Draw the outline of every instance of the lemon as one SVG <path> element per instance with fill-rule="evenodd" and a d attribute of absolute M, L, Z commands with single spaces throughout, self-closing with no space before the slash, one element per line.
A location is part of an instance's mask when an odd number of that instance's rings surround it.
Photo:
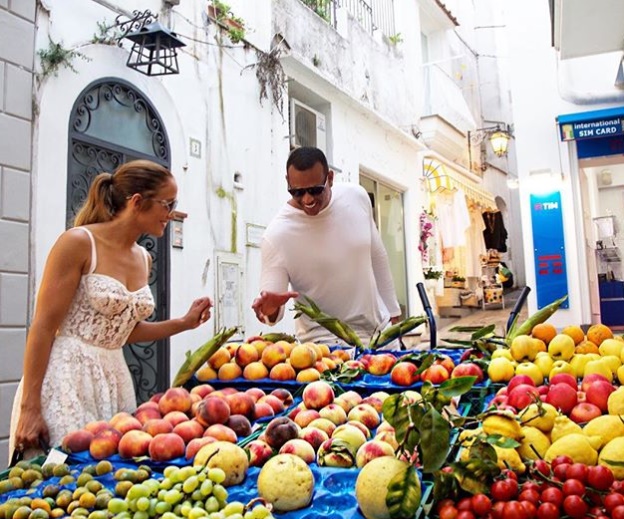
<path fill-rule="evenodd" d="M 613 439 L 602 448 L 599 458 L 598 463 L 611 469 L 616 479 L 620 480 L 624 479 L 624 466 L 613 465 L 610 462 L 624 463 L 624 437 L 619 437 Z"/>
<path fill-rule="evenodd" d="M 530 427 L 524 426 L 522 430 L 524 436 L 517 450 L 522 460 L 533 460 L 543 458 L 551 444 L 551 443 L 547 436 L 540 430 L 534 427 Z"/>
<path fill-rule="evenodd" d="M 356 480 L 355 493 L 358 504 L 363 514 L 366 519 L 390 519 L 390 514 L 386 503 L 387 489 L 389 484 L 392 479 L 399 474 L 406 471 L 410 466 L 407 462 L 399 460 L 393 457 L 386 456 L 376 458 L 365 465 L 361 470 Z M 417 495 L 419 503 L 421 498 L 420 480 L 416 477 Z"/>
<path fill-rule="evenodd" d="M 551 442 L 554 443 L 561 438 L 570 434 L 582 434 L 583 432 L 582 428 L 577 424 L 564 415 L 560 415 L 555 418 L 553 427 L 551 431 Z"/>
<path fill-rule="evenodd" d="M 624 423 L 622 420 L 624 416 L 610 415 L 603 415 L 590 420 L 583 428 L 583 433 L 588 436 L 601 436 L 601 447 L 605 445 L 615 437 L 624 436 Z"/>
<path fill-rule="evenodd" d="M 595 465 L 598 459 L 598 454 L 596 449 L 600 444 L 600 437 L 589 437 L 583 434 L 573 433 L 565 436 L 553 442 L 546 452 L 544 458 L 547 462 L 551 462 L 555 458 L 560 455 L 569 455 L 575 463 L 582 463 L 586 465 Z"/>
<path fill-rule="evenodd" d="M 515 472 L 522 475 L 526 470 L 526 465 L 523 463 L 519 453 L 515 448 L 503 448 L 493 445 L 497 455 L 497 466 L 502 469 L 511 468 Z"/>
<path fill-rule="evenodd" d="M 608 413 L 611 415 L 624 415 L 624 386 L 621 386 L 615 391 L 610 394 L 607 402 L 608 406 Z"/>
<path fill-rule="evenodd" d="M 523 425 L 534 427 L 545 433 L 552 431 L 555 420 L 559 414 L 556 408 L 550 404 L 546 403 L 541 403 L 542 413 L 541 417 L 538 404 L 531 404 L 522 412 L 521 419 Z"/>
<path fill-rule="evenodd" d="M 488 367 L 487 372 L 488 376 L 492 382 L 508 382 L 514 375 L 515 368 L 513 363 L 509 359 L 502 357 L 492 358 Z"/>
<path fill-rule="evenodd" d="M 281 512 L 296 510 L 308 506 L 312 498 L 315 482 L 314 475 L 304 460 L 292 454 L 278 454 L 265 463 L 258 476 L 257 484 L 259 496 L 271 503 L 276 511 Z"/>

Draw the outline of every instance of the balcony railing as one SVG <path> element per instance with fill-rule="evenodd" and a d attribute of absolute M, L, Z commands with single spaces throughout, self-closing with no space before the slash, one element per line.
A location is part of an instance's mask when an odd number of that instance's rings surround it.
<path fill-rule="evenodd" d="M 377 29 L 387 36 L 395 36 L 395 30 L 393 0 L 299 0 L 312 10 L 329 24 L 336 28 L 337 24 L 336 10 L 340 7 L 344 7 L 351 15 L 365 30 L 371 34 Z"/>

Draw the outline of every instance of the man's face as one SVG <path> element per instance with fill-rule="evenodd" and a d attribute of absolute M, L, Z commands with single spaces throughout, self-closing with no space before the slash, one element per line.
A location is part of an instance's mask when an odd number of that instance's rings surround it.
<path fill-rule="evenodd" d="M 298 170 L 292 165 L 288 168 L 286 177 L 288 188 L 292 198 L 290 202 L 292 206 L 302 210 L 308 215 L 313 216 L 318 215 L 329 203 L 331 199 L 331 187 L 333 183 L 333 171 L 330 170 L 326 176 L 324 169 L 321 163 L 317 162 L 314 166 L 306 170 Z"/>

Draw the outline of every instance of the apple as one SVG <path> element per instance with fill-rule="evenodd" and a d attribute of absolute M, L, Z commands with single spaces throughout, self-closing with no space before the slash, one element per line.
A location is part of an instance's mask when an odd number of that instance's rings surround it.
<path fill-rule="evenodd" d="M 532 362 L 523 362 L 517 365 L 515 371 L 516 375 L 528 375 L 532 380 L 535 386 L 539 386 L 543 383 L 544 377 L 539 367 Z"/>
<path fill-rule="evenodd" d="M 506 389 L 508 394 L 517 386 L 522 384 L 525 385 L 535 386 L 536 385 L 533 380 L 529 375 L 523 374 L 518 374 L 520 375 L 515 375 L 510 379 Z"/>
<path fill-rule="evenodd" d="M 609 380 L 604 376 L 598 373 L 590 373 L 592 374 L 585 375 L 582 380 L 581 386 L 581 390 L 582 390 L 586 392 L 588 387 L 592 382 L 597 381 L 602 381 L 609 382 Z"/>
<path fill-rule="evenodd" d="M 546 377 L 548 376 L 552 368 L 554 361 L 547 352 L 540 352 L 536 357 L 533 362 L 540 370 L 543 376 Z"/>
<path fill-rule="evenodd" d="M 546 402 L 561 410 L 562 413 L 568 415 L 577 403 L 578 399 L 577 390 L 573 389 L 568 383 L 558 383 L 557 384 L 551 385 L 548 393 L 546 396 Z"/>
<path fill-rule="evenodd" d="M 523 409 L 540 397 L 537 389 L 534 385 L 524 384 L 519 384 L 512 389 L 508 396 L 508 404 L 519 410 Z"/>
<path fill-rule="evenodd" d="M 550 385 L 554 385 L 560 383 L 566 383 L 576 391 L 578 389 L 578 385 L 575 377 L 571 374 L 561 372 L 563 373 L 558 373 L 550 377 L 549 381 Z"/>
<path fill-rule="evenodd" d="M 482 370 L 477 364 L 470 362 L 459 363 L 452 371 L 451 374 L 451 378 L 455 378 L 465 376 L 472 376 L 476 377 L 475 384 L 484 381 L 484 375 Z"/>
<path fill-rule="evenodd" d="M 597 380 L 588 384 L 585 391 L 587 403 L 588 402 L 595 405 L 604 413 L 608 413 L 608 407 L 607 402 L 610 394 L 615 391 L 615 387 L 612 384 L 605 380 Z"/>
<path fill-rule="evenodd" d="M 577 423 L 584 423 L 588 422 L 594 418 L 602 415 L 601 409 L 597 406 L 591 403 L 587 402 L 582 402 L 575 405 L 570 412 L 569 418 L 573 421 Z"/>
<path fill-rule="evenodd" d="M 552 365 L 552 367 L 547 378 L 551 379 L 557 374 L 562 373 L 566 373 L 574 376 L 574 371 L 571 365 L 567 362 L 563 360 L 556 360 Z"/>

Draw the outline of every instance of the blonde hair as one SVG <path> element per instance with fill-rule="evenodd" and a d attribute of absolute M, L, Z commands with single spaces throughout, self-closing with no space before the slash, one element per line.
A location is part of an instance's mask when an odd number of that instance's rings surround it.
<path fill-rule="evenodd" d="M 134 160 L 121 165 L 112 173 L 100 173 L 94 180 L 90 187 L 86 200 L 76 215 L 74 221 L 74 226 L 79 226 L 110 221 L 114 219 L 116 213 L 126 206 L 128 198 L 135 194 L 140 194 L 148 203 L 144 209 L 148 209 L 151 205 L 150 199 L 173 176 L 168 169 L 154 162 L 147 160 Z"/>

